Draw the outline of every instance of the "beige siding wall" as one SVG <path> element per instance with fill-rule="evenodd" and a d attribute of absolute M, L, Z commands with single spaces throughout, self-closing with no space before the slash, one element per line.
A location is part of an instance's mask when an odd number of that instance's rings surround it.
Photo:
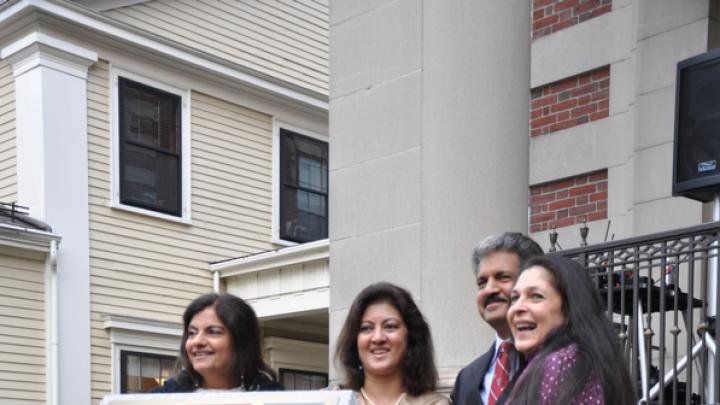
<path fill-rule="evenodd" d="M 111 149 L 108 63 L 101 61 L 89 70 L 88 93 L 91 282 L 93 398 L 98 400 L 111 390 L 111 348 L 108 331 L 102 329 L 105 315 L 123 315 L 178 323 L 182 312 L 190 300 L 211 290 L 210 262 L 271 249 L 271 173 L 272 117 L 202 94 L 193 93 L 191 99 L 192 145 L 192 225 L 181 224 L 109 208 L 111 193 Z"/>
<path fill-rule="evenodd" d="M 44 261 L 15 256 L 0 252 L 0 404 L 44 404 L 46 399 L 46 361 Z"/>
<path fill-rule="evenodd" d="M 188 46 L 314 91 L 326 94 L 328 90 L 329 64 L 328 36 L 329 24 L 329 9 L 327 0 L 154 0 L 145 3 L 111 10 L 104 14 L 113 18 Z"/>
<path fill-rule="evenodd" d="M 11 66 L 5 61 L 0 61 L 0 202 L 10 203 L 17 200 L 16 159 L 15 126 L 15 103 L 14 80 Z"/>

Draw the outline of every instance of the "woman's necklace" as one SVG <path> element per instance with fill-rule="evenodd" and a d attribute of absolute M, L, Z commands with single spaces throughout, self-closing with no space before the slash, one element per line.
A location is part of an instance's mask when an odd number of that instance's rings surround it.
<path fill-rule="evenodd" d="M 361 387 L 360 391 L 362 396 L 367 404 L 365 405 L 376 405 L 376 403 L 370 399 L 364 389 Z M 394 405 L 399 405 L 399 404 L 403 399 L 406 395 L 407 394 L 403 392 L 398 398 Z"/>

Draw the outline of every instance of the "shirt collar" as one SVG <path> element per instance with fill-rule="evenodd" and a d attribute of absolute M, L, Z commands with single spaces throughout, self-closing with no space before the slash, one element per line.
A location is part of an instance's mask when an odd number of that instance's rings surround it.
<path fill-rule="evenodd" d="M 500 346 L 503 342 L 507 341 L 512 343 L 512 338 L 503 339 L 498 335 L 496 333 L 495 339 L 494 352 L 492 360 L 493 362 L 494 363 L 498 355 Z M 514 349 L 511 351 L 514 352 Z"/>

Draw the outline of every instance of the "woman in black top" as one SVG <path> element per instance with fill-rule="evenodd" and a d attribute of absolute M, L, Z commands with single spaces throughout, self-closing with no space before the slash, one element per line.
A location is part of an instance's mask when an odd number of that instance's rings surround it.
<path fill-rule="evenodd" d="M 179 392 L 191 392 L 202 389 L 262 391 L 283 390 L 282 385 L 277 382 L 276 374 L 262 359 L 260 329 L 255 312 L 244 300 L 229 294 L 206 294 L 194 300 L 187 308 L 183 316 L 183 332 L 178 363 L 179 370 L 176 377 L 165 382 L 163 386 L 155 388 L 152 392 L 160 393 Z"/>

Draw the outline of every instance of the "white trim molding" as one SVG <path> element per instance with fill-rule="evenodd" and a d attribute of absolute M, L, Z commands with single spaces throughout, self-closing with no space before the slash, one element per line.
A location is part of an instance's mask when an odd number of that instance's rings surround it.
<path fill-rule="evenodd" d="M 215 272 L 219 272 L 221 278 L 224 278 L 272 269 L 300 264 L 323 259 L 329 259 L 329 239 L 321 240 L 298 245 L 260 253 L 248 256 L 210 264 L 210 271 Z"/>
<path fill-rule="evenodd" d="M 172 356 L 178 356 L 182 333 L 182 326 L 178 324 L 131 317 L 117 316 L 107 316 L 102 327 L 110 333 L 112 360 L 112 393 L 119 394 L 121 383 L 121 351 L 128 351 L 157 354 Z"/>
<path fill-rule="evenodd" d="M 280 168 L 281 164 L 281 153 L 280 132 L 282 128 L 329 144 L 329 137 L 285 122 L 273 116 L 272 162 L 272 210 L 271 233 L 271 243 L 283 246 L 293 246 L 298 245 L 298 243 L 281 239 L 280 236 L 280 206 L 281 172 Z"/>
<path fill-rule="evenodd" d="M 312 109 L 326 112 L 330 109 L 327 95 L 303 88 L 234 63 L 214 57 L 161 37 L 106 17 L 84 6 L 67 1 L 53 0 L 22 0 L 0 10 L 0 26 L 7 25 L 12 21 L 16 21 L 35 11 L 39 11 L 49 17 L 69 21 L 78 26 L 94 31 L 99 36 L 105 36 L 125 46 L 151 51 L 155 55 L 171 60 L 175 63 L 196 69 L 212 76 L 227 79 L 270 96 L 291 101 Z"/>
<path fill-rule="evenodd" d="M 112 179 L 111 184 L 112 196 L 109 206 L 113 208 L 189 225 L 191 224 L 191 141 L 191 89 L 184 89 L 150 78 L 138 75 L 128 70 L 110 66 L 110 77 L 111 133 L 111 149 L 112 153 L 111 162 L 111 169 Z M 120 76 L 181 97 L 181 132 L 180 136 L 181 152 L 181 216 L 175 216 L 143 208 L 122 204 L 120 200 L 120 160 L 119 101 L 118 80 Z"/>
<path fill-rule="evenodd" d="M 271 336 L 264 338 L 264 345 L 268 360 L 270 366 L 279 372 L 280 368 L 323 373 L 328 373 L 328 356 L 329 348 L 327 343 L 319 343 Z"/>
<path fill-rule="evenodd" d="M 75 2 L 93 10 L 98 11 L 106 11 L 129 6 L 150 2 L 152 0 L 74 0 Z"/>
<path fill-rule="evenodd" d="M 46 377 L 47 397 L 49 405 L 59 405 L 59 382 L 58 339 L 58 294 L 57 271 L 57 260 L 59 239 L 50 241 L 50 250 L 48 259 L 45 264 L 45 295 L 46 299 L 45 303 L 46 335 L 46 357 L 47 361 L 46 368 Z"/>
<path fill-rule="evenodd" d="M 226 292 L 243 297 L 253 308 L 260 319 L 267 320 L 312 313 L 319 311 L 327 311 L 329 304 L 329 243 L 327 239 L 257 254 L 210 265 L 210 270 L 225 278 Z"/>
<path fill-rule="evenodd" d="M 49 232 L 41 231 L 14 225 L 4 224 L 0 224 L 0 246 L 16 248 L 26 250 L 46 253 L 50 253 L 52 249 L 52 242 L 60 242 L 62 236 Z"/>
<path fill-rule="evenodd" d="M 139 318 L 132 317 L 111 315 L 106 317 L 103 324 L 103 329 L 110 329 L 116 331 L 124 331 L 130 333 L 140 333 L 166 335 L 170 336 L 181 337 L 183 332 L 182 327 L 179 323 L 162 322 Z"/>
<path fill-rule="evenodd" d="M 50 152 L 48 138 L 58 138 L 61 129 L 56 126 L 60 111 L 54 109 L 62 104 L 66 111 L 83 112 L 83 116 L 78 117 L 76 125 L 67 119 L 67 131 L 75 136 L 68 139 L 76 139 L 77 130 L 85 131 L 82 141 L 86 135 L 86 97 L 85 86 L 88 68 L 98 60 L 98 54 L 76 44 L 55 38 L 41 32 L 35 31 L 8 43 L 4 43 L 0 49 L 0 58 L 7 60 L 12 65 L 16 94 L 15 103 L 16 125 L 18 198 L 20 203 L 29 207 L 31 216 L 47 222 L 48 186 L 48 175 L 46 166 L 50 164 L 46 158 L 46 152 Z M 68 98 L 58 103 L 53 101 L 51 94 L 64 93 Z M 81 169 L 87 175 L 86 161 Z M 87 149 L 86 143 L 82 142 L 82 152 Z M 60 74 L 55 76 L 49 76 L 53 71 Z M 54 131 L 52 136 L 46 131 Z M 86 158 L 84 151 L 81 155 Z"/>
<path fill-rule="evenodd" d="M 72 43 L 55 38 L 41 32 L 32 32 L 11 43 L 4 46 L 0 50 L 0 58 L 5 59 L 12 65 L 14 77 L 16 77 L 39 66 L 43 66 L 81 78 L 86 80 L 88 67 L 98 61 L 98 54 Z"/>

